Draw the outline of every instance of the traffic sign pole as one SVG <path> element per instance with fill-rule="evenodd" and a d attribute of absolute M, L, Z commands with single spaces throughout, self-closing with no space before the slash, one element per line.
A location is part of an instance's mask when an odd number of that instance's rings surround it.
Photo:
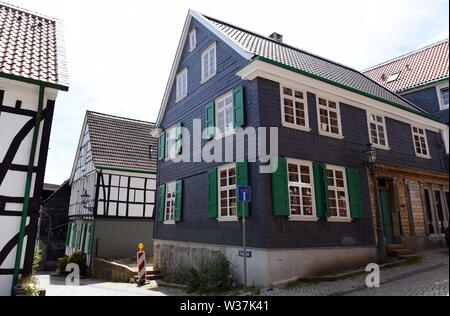
<path fill-rule="evenodd" d="M 244 256 L 243 254 L 244 260 L 244 290 L 248 289 L 247 288 L 247 258 L 246 239 L 246 217 L 245 210 L 246 192 L 244 192 L 244 201 L 242 201 L 242 206 L 243 226 L 243 246 Z"/>

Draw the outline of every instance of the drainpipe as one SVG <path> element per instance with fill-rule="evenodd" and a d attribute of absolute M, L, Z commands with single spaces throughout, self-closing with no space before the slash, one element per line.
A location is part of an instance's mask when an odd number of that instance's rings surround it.
<path fill-rule="evenodd" d="M 36 153 L 38 139 L 41 122 L 42 118 L 43 110 L 45 87 L 41 85 L 39 89 L 39 100 L 37 113 L 35 125 L 33 133 L 32 145 L 30 153 L 29 162 L 26 181 L 24 199 L 23 208 L 20 227 L 14 271 L 12 286 L 11 292 L 14 297 L 14 289 L 17 283 L 20 271 L 20 267 L 21 263 L 23 246 L 25 234 L 26 225 L 26 221 L 28 216 L 29 210 L 30 195 L 34 164 Z"/>

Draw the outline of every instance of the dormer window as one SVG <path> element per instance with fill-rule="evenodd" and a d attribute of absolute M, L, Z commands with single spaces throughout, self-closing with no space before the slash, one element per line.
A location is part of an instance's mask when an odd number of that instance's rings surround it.
<path fill-rule="evenodd" d="M 394 74 L 393 74 L 389 76 L 386 82 L 389 83 L 393 82 L 397 80 L 398 80 L 399 76 L 400 76 L 401 72 L 399 72 Z"/>
<path fill-rule="evenodd" d="M 197 42 L 196 33 L 196 29 L 194 29 L 189 35 L 190 51 L 192 51 L 196 48 Z"/>

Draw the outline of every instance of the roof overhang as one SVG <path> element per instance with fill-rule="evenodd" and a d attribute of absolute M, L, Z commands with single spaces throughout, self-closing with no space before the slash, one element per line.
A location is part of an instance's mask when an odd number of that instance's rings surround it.
<path fill-rule="evenodd" d="M 11 74 L 0 72 L 0 77 L 12 80 L 35 85 L 42 86 L 47 88 L 51 88 L 56 90 L 65 91 L 65 92 L 69 91 L 69 87 L 65 85 L 61 85 L 38 80 L 30 78 L 23 77 Z"/>
<path fill-rule="evenodd" d="M 244 80 L 252 80 L 259 77 L 279 82 L 289 82 L 295 84 L 300 84 L 312 92 L 320 92 L 333 95 L 339 98 L 340 101 L 367 110 L 371 110 L 382 114 L 384 113 L 390 117 L 409 124 L 413 123 L 418 126 L 436 132 L 440 132 L 449 128 L 446 124 L 435 117 L 391 102 L 339 84 L 301 71 L 263 58 L 258 57 L 251 63 L 242 69 L 236 74 Z"/>

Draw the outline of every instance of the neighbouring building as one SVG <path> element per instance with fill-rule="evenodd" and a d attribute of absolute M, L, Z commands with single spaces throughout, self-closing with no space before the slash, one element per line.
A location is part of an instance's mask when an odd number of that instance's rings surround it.
<path fill-rule="evenodd" d="M 68 214 L 71 189 L 70 191 L 69 181 L 65 181 L 59 188 L 44 200 L 41 206 L 38 233 L 38 244 L 41 251 L 42 260 L 40 265 L 40 269 L 46 271 L 55 271 L 56 269 L 58 258 L 64 257 L 65 253 L 65 246 L 68 221 Z"/>
<path fill-rule="evenodd" d="M 353 69 L 285 44 L 282 35 L 273 33 L 269 38 L 189 10 L 157 121 L 159 141 L 158 168 L 158 219 L 155 225 L 154 265 L 158 268 L 197 267 L 223 252 L 230 261 L 234 272 L 242 281 L 242 207 L 237 201 L 236 185 L 250 185 L 252 189 L 252 202 L 246 210 L 247 245 L 252 254 L 248 261 L 249 285 L 266 286 L 325 271 L 352 267 L 374 262 L 377 253 L 375 223 L 366 149 L 369 142 L 376 148 L 378 159 L 377 168 L 385 215 L 390 219 L 400 214 L 402 221 L 385 222 L 386 237 L 391 244 L 404 237 L 419 237 L 427 241 L 424 212 L 420 206 L 420 181 L 426 180 L 430 188 L 438 187 L 440 193 L 448 192 L 448 179 L 443 162 L 443 132 L 448 127 L 445 123 Z M 268 155 L 247 150 L 242 157 L 228 150 L 227 144 L 250 144 L 251 128 L 277 128 L 278 153 L 270 158 L 274 173 L 262 174 L 260 168 L 269 166 Z M 442 212 L 441 225 L 448 223 L 448 209 L 445 198 L 441 197 Z M 269 136 L 256 134 L 257 143 Z M 246 128 L 246 138 L 242 138 L 241 128 Z M 194 137 L 207 128 L 202 138 Z M 202 153 L 207 155 L 212 160 L 202 159 Z"/>
<path fill-rule="evenodd" d="M 74 252 L 81 251 L 86 253 L 89 266 L 93 257 L 106 258 L 125 258 L 135 256 L 140 242 L 144 243 L 147 255 L 151 255 L 153 250 L 153 216 L 155 205 L 157 155 L 157 139 L 150 136 L 156 126 L 151 123 L 87 111 L 85 118 L 70 180 L 71 190 L 69 213 L 70 222 L 68 226 L 66 244 L 66 255 L 70 255 Z"/>
<path fill-rule="evenodd" d="M 12 284 L 16 282 L 20 275 L 27 275 L 31 273 L 39 215 L 50 134 L 56 99 L 59 91 L 68 91 L 68 79 L 65 58 L 65 50 L 61 21 L 4 3 L 0 1 L 0 296 L 11 294 Z"/>

